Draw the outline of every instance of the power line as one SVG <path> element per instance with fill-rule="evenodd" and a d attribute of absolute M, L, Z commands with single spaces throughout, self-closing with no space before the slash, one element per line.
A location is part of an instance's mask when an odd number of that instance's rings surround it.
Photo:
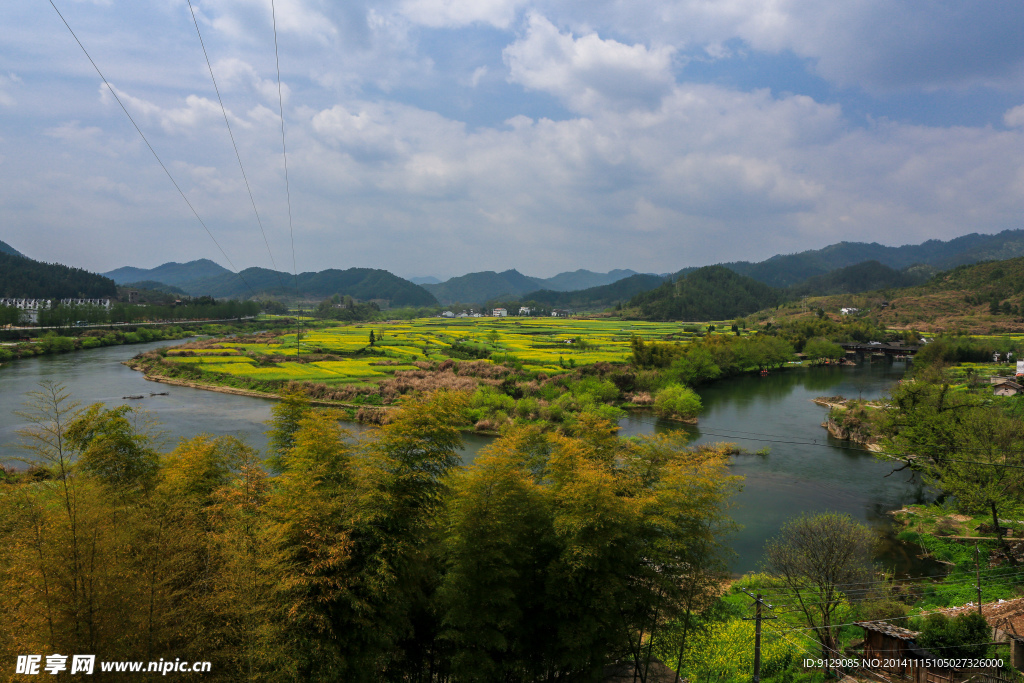
<path fill-rule="evenodd" d="M 281 127 L 282 149 L 284 165 L 290 239 L 293 263 L 293 279 L 296 297 L 299 297 L 297 278 L 297 269 L 294 242 L 292 207 L 290 195 L 290 185 L 287 158 L 287 153 L 285 131 L 285 122 L 283 112 L 283 100 L 279 53 L 278 38 L 276 24 L 276 8 L 274 0 L 271 0 L 273 30 L 274 34 L 275 58 L 277 74 L 277 80 L 279 99 L 279 108 Z M 300 354 L 301 332 L 297 327 L 296 351 Z M 302 311 L 300 302 L 299 316 L 296 324 L 300 324 Z"/>
<path fill-rule="evenodd" d="M 129 112 L 73 30 L 52 0 L 48 0 L 51 5 L 80 47 L 113 96 L 124 112 L 174 186 L 221 253 L 238 276 L 255 297 L 256 293 L 235 266 L 200 216 L 144 134 Z"/>
<path fill-rule="evenodd" d="M 255 203 L 251 189 L 229 121 L 219 88 L 215 79 L 210 60 L 200 31 L 191 0 L 187 0 L 200 43 L 206 60 L 213 85 L 219 101 L 223 116 L 248 194 L 273 267 L 278 278 L 279 284 L 283 286 L 266 234 Z"/>

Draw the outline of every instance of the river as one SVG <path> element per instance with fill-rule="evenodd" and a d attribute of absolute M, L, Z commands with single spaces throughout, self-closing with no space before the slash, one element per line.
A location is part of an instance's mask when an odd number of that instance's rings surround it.
<path fill-rule="evenodd" d="M 786 520 L 804 511 L 838 510 L 876 528 L 885 544 L 880 559 L 901 574 L 935 573 L 915 557 L 914 550 L 894 540 L 888 512 L 904 504 L 926 500 L 930 493 L 906 472 L 888 475 L 894 467 L 831 437 L 820 425 L 827 411 L 809 401 L 819 395 L 876 398 L 904 374 L 903 363 L 865 363 L 855 367 L 790 369 L 765 376 L 746 376 L 717 383 L 700 391 L 705 408 L 698 427 L 690 429 L 694 442 L 731 441 L 752 453 L 734 457 L 731 472 L 745 476 L 744 490 L 733 498 L 732 516 L 743 526 L 730 543 L 738 555 L 730 565 L 735 573 L 757 569 L 765 541 L 776 533 Z M 265 423 L 270 417 L 271 400 L 238 396 L 150 382 L 120 363 L 140 352 L 187 341 L 181 340 L 101 349 L 15 361 L 0 368 L 0 461 L 18 454 L 13 445 L 25 421 L 15 415 L 26 395 L 48 379 L 63 383 L 75 399 L 85 404 L 102 401 L 109 407 L 126 404 L 150 411 L 163 424 L 168 445 L 200 433 L 238 436 L 259 449 L 266 449 Z M 658 420 L 648 414 L 635 414 L 621 421 L 622 435 L 631 436 L 678 428 L 679 424 Z M 491 439 L 475 435 L 467 435 L 464 461 L 468 464 Z M 767 446 L 771 452 L 765 456 L 752 454 Z M 130 395 L 145 395 L 140 401 L 122 398 Z M 150 392 L 167 392 L 167 396 L 150 396 Z"/>

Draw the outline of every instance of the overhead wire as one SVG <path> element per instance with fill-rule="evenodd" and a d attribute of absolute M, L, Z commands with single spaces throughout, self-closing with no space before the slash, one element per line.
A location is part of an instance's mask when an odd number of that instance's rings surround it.
<path fill-rule="evenodd" d="M 239 271 L 183 191 L 127 109 L 122 101 L 61 12 L 55 5 L 53 0 L 48 0 L 51 5 L 69 31 L 108 89 L 143 140 L 154 157 L 192 212 L 231 267 L 254 296 L 256 295 L 255 291 L 245 278 Z"/>
<path fill-rule="evenodd" d="M 282 146 L 287 203 L 290 240 L 293 264 L 293 283 L 297 299 L 299 295 L 293 225 L 292 206 L 290 194 L 290 187 L 285 130 L 285 122 L 283 110 L 283 102 L 282 83 L 280 66 L 278 37 L 276 23 L 276 8 L 275 1 L 271 0 L 272 18 L 277 76 L 277 84 L 278 88 Z M 296 350 L 297 354 L 301 353 L 301 325 L 302 309 L 300 300 L 299 307 L 299 315 L 297 319 Z"/>
<path fill-rule="evenodd" d="M 278 40 L 276 24 L 276 9 L 274 0 L 271 0 L 273 30 L 274 34 L 275 57 L 279 100 L 279 108 L 282 145 L 288 214 L 289 228 L 293 265 L 293 273 L 295 289 L 298 295 L 296 255 L 295 254 L 292 212 L 292 204 L 290 196 L 290 186 L 285 131 L 285 121 L 283 111 L 283 99 Z"/>
<path fill-rule="evenodd" d="M 208 67 L 210 75 L 220 106 L 227 129 L 253 209 L 258 224 L 275 272 L 279 282 L 283 286 L 269 242 L 256 205 L 235 138 L 232 131 L 221 94 L 213 72 L 212 65 L 202 36 L 191 0 L 187 0 L 196 30 Z"/>

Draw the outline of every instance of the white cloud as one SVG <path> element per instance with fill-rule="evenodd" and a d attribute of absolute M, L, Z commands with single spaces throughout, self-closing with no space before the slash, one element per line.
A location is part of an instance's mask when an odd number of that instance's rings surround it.
<path fill-rule="evenodd" d="M 661 40 L 679 46 L 702 47 L 712 56 L 721 55 L 721 44 L 740 39 L 755 50 L 775 53 L 788 51 L 810 60 L 818 73 L 835 84 L 882 91 L 906 88 L 928 89 L 980 85 L 1015 87 L 1024 75 L 1024 43 L 1019 39 L 1024 29 L 1024 4 L 1010 2 L 974 3 L 945 0 L 923 3 L 908 0 L 774 0 L 667 0 L 654 4 L 640 5 L 607 0 L 589 0 L 585 2 L 547 2 L 544 10 L 553 20 L 567 25 L 607 27 L 642 40 Z"/>
<path fill-rule="evenodd" d="M 1024 127 L 1024 105 L 1019 105 L 1007 111 L 1004 115 L 1003 119 L 1005 124 L 1010 127 Z"/>
<path fill-rule="evenodd" d="M 198 19 L 212 26 L 219 32 L 236 40 L 247 41 L 252 39 L 254 35 L 260 35 L 273 20 L 270 3 L 259 0 L 204 0 L 193 2 Z M 297 37 L 325 44 L 336 38 L 339 32 L 337 27 L 326 12 L 314 6 L 320 3 L 303 0 L 275 0 L 274 13 L 278 33 L 293 39 Z"/>
<path fill-rule="evenodd" d="M 286 81 L 289 167 L 300 269 L 375 265 L 403 272 L 460 272 L 513 266 L 540 275 L 576 267 L 657 270 L 799 250 L 846 239 L 910 242 L 1018 227 L 1024 205 L 1024 106 L 1011 108 L 1003 94 L 989 98 L 987 120 L 974 127 L 907 123 L 925 118 L 895 95 L 880 106 L 861 90 L 935 89 L 987 84 L 1008 89 L 1019 104 L 1020 85 L 1011 78 L 1020 64 L 1020 10 L 1007 4 L 975 5 L 869 0 L 661 0 L 651 4 L 615 0 L 378 0 L 279 0 L 281 69 Z M 25 247 L 43 256 L 60 231 L 94 229 L 103 251 L 80 244 L 63 256 L 77 265 L 113 267 L 146 258 L 186 260 L 213 255 L 207 238 L 114 103 L 95 98 L 96 77 L 68 35 L 37 2 L 13 0 L 3 9 L 20 30 L 0 35 L 0 52 L 32 88 L 0 75 L 0 109 L 5 115 L 0 172 L 0 223 L 40 227 L 48 242 Z M 242 266 L 266 263 L 265 253 L 184 2 L 79 6 L 70 20 L 202 216 Z M 269 240 L 286 243 L 287 216 L 269 3 L 264 0 L 193 0 Z M 801 74 L 758 75 L 768 52 L 790 53 L 835 84 L 827 102 L 771 89 L 809 81 Z M 710 60 L 736 60 L 709 70 L 746 85 L 734 87 L 690 83 Z M 137 254 L 139 225 L 154 256 Z M 803 62 L 789 57 L 768 64 L 801 69 Z"/>
<path fill-rule="evenodd" d="M 525 36 L 506 48 L 502 54 L 510 70 L 510 79 L 528 88 L 547 92 L 566 101 L 577 111 L 586 111 L 602 105 L 621 103 L 632 105 L 639 103 L 655 104 L 674 82 L 671 66 L 674 49 L 668 46 L 651 48 L 641 45 L 628 45 L 590 33 L 577 38 L 570 33 L 561 33 L 550 21 L 538 14 L 530 14 Z"/>
<path fill-rule="evenodd" d="M 219 103 L 196 95 L 188 95 L 185 99 L 185 107 L 165 108 L 141 98 L 135 97 L 112 85 L 113 90 L 124 105 L 138 115 L 158 122 L 165 132 L 171 133 L 192 131 L 205 125 L 223 119 L 223 114 Z M 243 127 L 252 125 L 247 121 L 239 118 L 227 109 L 227 115 L 231 123 Z M 116 105 L 106 85 L 100 85 L 100 94 L 104 102 Z"/>
<path fill-rule="evenodd" d="M 241 59 L 235 58 L 227 58 L 216 61 L 213 66 L 214 73 L 222 87 L 244 87 L 254 92 L 266 102 L 276 106 L 278 102 L 278 84 L 275 78 L 262 78 L 251 64 Z M 289 101 L 291 92 L 287 83 L 281 83 L 281 97 L 286 105 Z"/>
<path fill-rule="evenodd" d="M 399 11 L 412 22 L 433 28 L 448 27 L 459 27 L 477 23 L 485 24 L 500 28 L 506 28 L 512 23 L 518 9 L 526 4 L 526 0 L 402 0 L 399 6 Z"/>
<path fill-rule="evenodd" d="M 481 81 L 488 74 L 488 68 L 485 66 L 481 66 L 474 69 L 469 81 L 469 85 L 474 88 L 478 86 Z"/>

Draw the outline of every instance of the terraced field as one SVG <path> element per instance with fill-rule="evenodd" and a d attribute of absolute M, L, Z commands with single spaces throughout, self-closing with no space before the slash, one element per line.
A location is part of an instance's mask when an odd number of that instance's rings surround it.
<path fill-rule="evenodd" d="M 306 332 L 297 346 L 295 334 L 279 336 L 268 343 L 231 343 L 230 339 L 217 340 L 217 348 L 184 348 L 167 352 L 166 361 L 191 365 L 197 369 L 259 380 L 317 381 L 328 384 L 367 383 L 393 375 L 396 370 L 413 369 L 416 361 L 439 361 L 447 358 L 470 359 L 489 357 L 492 362 L 521 365 L 526 369 L 555 371 L 599 362 L 622 363 L 631 355 L 630 340 L 635 333 L 646 340 L 668 340 L 686 343 L 696 331 L 704 332 L 707 326 L 691 324 L 559 319 L 483 318 L 456 320 L 433 318 L 390 324 L 381 323 L 348 325 Z M 718 324 L 721 330 L 728 329 L 728 324 Z M 370 345 L 371 330 L 375 341 Z"/>

